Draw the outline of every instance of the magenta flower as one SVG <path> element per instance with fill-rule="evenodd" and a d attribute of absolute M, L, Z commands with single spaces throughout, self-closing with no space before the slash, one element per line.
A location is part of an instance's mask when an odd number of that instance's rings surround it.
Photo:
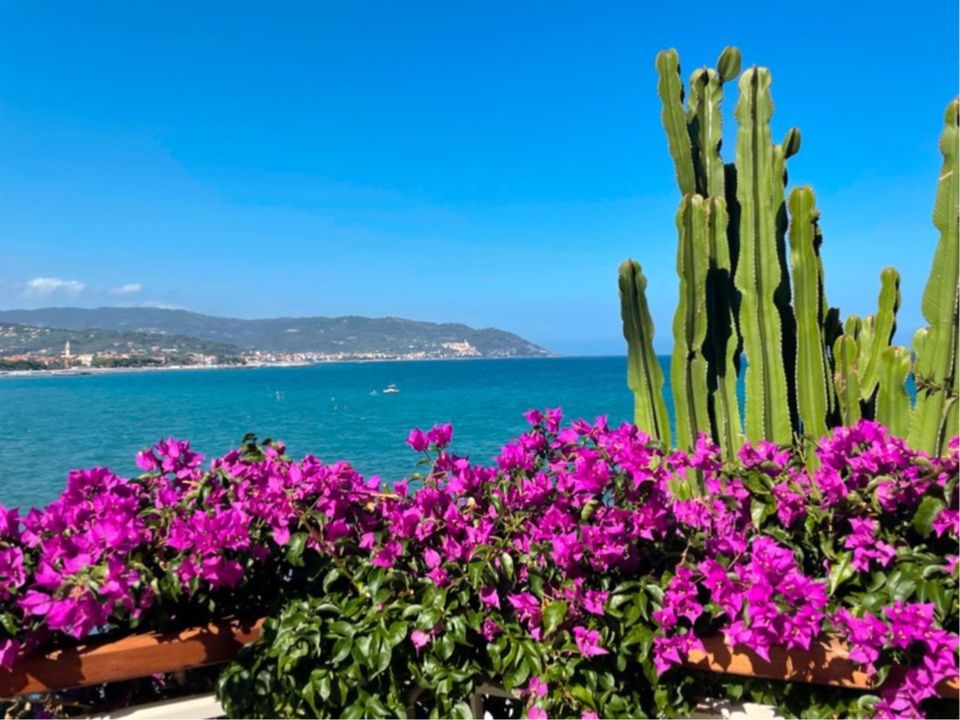
<path fill-rule="evenodd" d="M 21 648 L 21 643 L 15 639 L 0 640 L 0 668 L 8 671 L 12 670 L 17 656 Z"/>
<path fill-rule="evenodd" d="M 548 692 L 548 687 L 546 683 L 541 680 L 538 676 L 531 676 L 527 686 L 527 692 L 533 697 L 543 697 Z"/>
<path fill-rule="evenodd" d="M 488 588 L 481 589 L 479 595 L 480 599 L 486 608 L 491 609 L 489 608 L 500 609 L 500 599 L 497 590 L 493 586 Z"/>
<path fill-rule="evenodd" d="M 453 429 L 451 423 L 442 424 L 436 425 L 428 432 L 427 436 L 430 442 L 438 448 L 443 448 L 449 445 L 453 436 Z"/>
<path fill-rule="evenodd" d="M 502 632 L 502 628 L 493 620 L 487 617 L 484 621 L 481 627 L 481 633 L 486 640 L 490 642 L 498 635 Z"/>
<path fill-rule="evenodd" d="M 600 637 L 599 632 L 595 630 L 590 630 L 582 626 L 575 626 L 573 630 L 576 645 L 584 657 L 593 657 L 608 654 L 608 650 L 604 649 L 599 643 Z"/>
<path fill-rule="evenodd" d="M 418 452 L 422 452 L 426 451 L 429 445 L 429 441 L 426 434 L 421 430 L 415 427 L 409 434 L 406 442 L 410 445 L 412 449 Z"/>
<path fill-rule="evenodd" d="M 538 424 L 543 420 L 544 416 L 539 410 L 535 409 L 531 409 L 524 413 L 523 415 L 530 425 L 534 426 Z"/>
<path fill-rule="evenodd" d="M 412 643 L 417 651 L 418 652 L 431 641 L 431 635 L 420 630 L 413 630 L 410 637 Z"/>

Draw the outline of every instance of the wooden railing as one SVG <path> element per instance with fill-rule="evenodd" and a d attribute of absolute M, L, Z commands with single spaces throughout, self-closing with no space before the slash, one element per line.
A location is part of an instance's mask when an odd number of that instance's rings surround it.
<path fill-rule="evenodd" d="M 169 673 L 228 662 L 233 659 L 241 647 L 259 638 L 262 620 L 228 620 L 172 633 L 147 633 L 56 650 L 44 655 L 18 658 L 13 671 L 0 670 L 0 699 L 133 679 L 159 673 Z M 773 648 L 767 661 L 751 651 L 729 646 L 721 635 L 704 640 L 705 651 L 691 651 L 685 666 L 704 671 L 776 680 L 818 684 L 867 691 L 876 690 L 871 680 L 848 655 L 846 647 L 836 640 L 816 644 L 808 651 Z M 960 699 L 960 683 L 954 678 L 940 684 L 938 692 L 942 698 Z"/>

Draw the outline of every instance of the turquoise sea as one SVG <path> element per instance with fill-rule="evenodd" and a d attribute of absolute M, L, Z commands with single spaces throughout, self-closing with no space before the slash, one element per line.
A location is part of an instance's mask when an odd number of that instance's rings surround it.
<path fill-rule="evenodd" d="M 0 377 L 0 505 L 25 507 L 46 504 L 62 490 L 69 469 L 104 465 L 121 474 L 137 473 L 133 460 L 136 451 L 166 437 L 186 438 L 208 458 L 234 448 L 247 431 L 284 440 L 291 455 L 315 454 L 324 461 L 349 460 L 361 473 L 392 481 L 415 471 L 416 456 L 404 443 L 413 426 L 427 427 L 439 421 L 455 424 L 454 452 L 470 455 L 474 462 L 489 462 L 504 443 L 527 426 L 521 413 L 532 407 L 562 407 L 567 418 L 607 416 L 612 423 L 632 418 L 632 397 L 626 386 L 624 357 L 323 364 L 318 366 L 139 372 L 76 376 Z M 401 392 L 384 395 L 382 390 L 393 383 Z"/>

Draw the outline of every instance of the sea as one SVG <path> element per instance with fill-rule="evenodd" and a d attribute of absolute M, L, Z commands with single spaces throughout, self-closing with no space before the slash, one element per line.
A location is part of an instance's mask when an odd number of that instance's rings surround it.
<path fill-rule="evenodd" d="M 347 460 L 365 476 L 377 475 L 388 484 L 417 471 L 417 455 L 404 443 L 410 428 L 449 422 L 454 425 L 453 451 L 478 463 L 490 463 L 502 445 L 528 427 L 522 413 L 531 408 L 561 407 L 567 419 L 606 417 L 612 424 L 632 419 L 633 398 L 626 385 L 625 357 L 331 363 L 313 366 L 126 372 L 63 376 L 48 375 L 0 377 L 0 504 L 9 507 L 41 507 L 58 497 L 70 469 L 104 466 L 123 476 L 137 474 L 134 453 L 166 437 L 189 439 L 193 448 L 211 459 L 236 447 L 247 432 L 284 441 L 291 456 L 315 455 L 325 462 Z M 668 378 L 668 357 L 660 359 Z M 392 384 L 398 393 L 383 393 Z"/>

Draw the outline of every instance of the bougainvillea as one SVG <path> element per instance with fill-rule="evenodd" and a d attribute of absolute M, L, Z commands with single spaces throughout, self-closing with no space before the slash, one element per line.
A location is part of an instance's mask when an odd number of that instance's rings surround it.
<path fill-rule="evenodd" d="M 246 438 L 243 447 L 206 464 L 184 441 L 168 440 L 136 456 L 144 475 L 126 480 L 102 468 L 72 472 L 58 501 L 23 515 L 0 507 L 0 667 L 11 668 L 19 656 L 97 632 L 190 624 L 225 615 L 268 615 L 261 638 L 222 673 L 221 696 L 229 713 L 252 716 L 392 716 L 411 711 L 468 716 L 471 692 L 494 681 L 516 694 L 529 717 L 686 714 L 699 695 L 775 700 L 789 713 L 915 716 L 929 708 L 939 683 L 957 675 L 958 440 L 942 459 L 915 452 L 874 422 L 862 421 L 822 439 L 813 459 L 767 443 L 745 446 L 737 462 L 722 462 L 718 448 L 702 436 L 691 453 L 664 450 L 630 423 L 610 428 L 604 418 L 562 426 L 559 410 L 529 411 L 530 429 L 504 446 L 492 467 L 477 465 L 449 451 L 454 431 L 448 424 L 411 432 L 407 442 L 421 457 L 421 472 L 391 485 L 362 477 L 348 464 L 288 458 L 283 444 Z M 879 688 L 875 697 L 809 687 L 802 692 L 718 676 L 696 681 L 682 663 L 707 635 L 716 634 L 765 658 L 774 646 L 807 649 L 830 634 L 838 635 Z"/>

